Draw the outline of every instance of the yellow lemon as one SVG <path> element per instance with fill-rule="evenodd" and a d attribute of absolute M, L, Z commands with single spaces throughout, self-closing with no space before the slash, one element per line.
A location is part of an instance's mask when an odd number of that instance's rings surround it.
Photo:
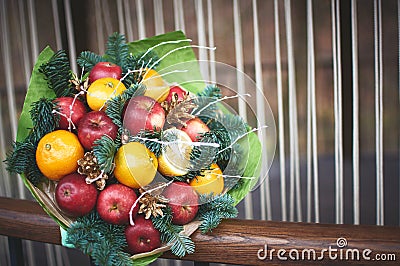
<path fill-rule="evenodd" d="M 163 136 L 162 140 L 168 142 L 165 144 L 163 144 L 161 155 L 158 159 L 158 171 L 162 174 L 166 176 L 181 176 L 187 174 L 189 169 L 190 163 L 190 154 L 192 149 L 191 140 L 189 136 L 183 131 L 176 128 L 169 128 L 163 132 Z"/>
<path fill-rule="evenodd" d="M 216 195 L 221 194 L 224 188 L 224 181 L 223 174 L 221 170 L 218 165 L 214 163 L 214 164 L 211 165 L 211 169 L 203 171 L 201 175 L 197 176 L 191 180 L 190 185 L 200 194 L 204 194 L 209 195 L 207 194 L 213 193 L 213 195 Z"/>
<path fill-rule="evenodd" d="M 77 161 L 84 156 L 84 150 L 76 135 L 66 130 L 57 130 L 47 134 L 41 138 L 38 144 L 36 152 L 36 161 L 40 170 L 48 179 L 55 180 L 59 180 L 66 175 L 75 172 L 78 167 Z"/>
<path fill-rule="evenodd" d="M 169 86 L 159 74 L 158 72 L 152 69 L 146 69 L 143 75 L 143 78 L 142 83 L 146 86 L 146 90 L 144 94 L 144 95 L 152 98 L 161 103 L 162 102 L 166 99 L 168 95 L 170 90 Z"/>
<path fill-rule="evenodd" d="M 140 188 L 147 185 L 151 183 L 156 175 L 158 163 L 156 157 L 145 145 L 138 142 L 130 142 L 120 147 L 115 156 L 115 165 L 114 174 L 117 180 L 121 183 L 132 188 Z"/>
<path fill-rule="evenodd" d="M 126 88 L 123 83 L 119 80 L 112 78 L 100 78 L 93 82 L 89 87 L 87 91 L 87 102 L 90 108 L 96 111 L 101 110 L 105 108 L 105 103 L 109 100 L 121 94 Z"/>

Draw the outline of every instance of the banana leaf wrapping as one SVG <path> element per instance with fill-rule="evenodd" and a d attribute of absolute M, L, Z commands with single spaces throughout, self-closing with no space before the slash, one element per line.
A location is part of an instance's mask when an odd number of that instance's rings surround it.
<path fill-rule="evenodd" d="M 32 127 L 32 122 L 30 116 L 31 104 L 42 98 L 55 98 L 55 92 L 49 88 L 44 76 L 39 70 L 40 66 L 48 61 L 55 52 L 50 47 L 46 47 L 40 54 L 33 69 L 18 126 L 17 141 L 23 141 L 28 135 Z M 54 187 L 45 185 L 36 187 L 22 174 L 21 176 L 25 185 L 45 211 L 60 225 L 64 240 L 66 236 L 66 229 L 75 221 L 62 213 L 57 206 L 54 199 Z M 157 47 L 153 50 L 160 58 L 164 55 L 168 55 L 161 60 L 158 69 L 161 69 L 184 62 L 196 61 L 196 57 L 188 41 L 172 42 Z M 180 40 L 185 40 L 186 36 L 180 31 L 176 31 L 129 43 L 129 52 L 134 54 L 144 52 L 151 47 L 164 42 Z M 251 177 L 258 176 L 260 172 L 262 148 L 258 137 L 254 132 L 248 135 L 249 146 L 253 155 L 249 157 L 244 171 L 243 176 Z M 250 191 L 256 183 L 257 179 L 244 179 L 240 186 L 235 187 L 227 191 L 235 200 L 235 205 L 239 203 Z M 157 259 L 164 251 L 168 250 L 169 246 L 164 246 L 151 252 L 133 255 L 131 259 L 135 260 L 135 265 L 146 265 Z M 181 84 L 185 89 L 193 93 L 197 93 L 204 89 L 204 84 L 200 83 L 193 84 Z M 199 221 L 194 221 L 184 226 L 185 234 L 190 235 L 199 227 Z M 200 68 L 191 71 L 194 80 L 201 80 Z M 178 76 L 172 74 L 164 77 L 169 82 L 177 82 Z M 174 49 L 176 49 L 175 53 L 167 54 Z"/>

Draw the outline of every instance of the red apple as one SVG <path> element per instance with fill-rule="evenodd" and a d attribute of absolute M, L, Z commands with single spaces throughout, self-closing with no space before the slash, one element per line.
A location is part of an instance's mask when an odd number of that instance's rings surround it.
<path fill-rule="evenodd" d="M 191 139 L 193 141 L 197 141 L 198 139 L 202 134 L 210 131 L 209 127 L 200 119 L 200 118 L 196 117 L 186 122 L 186 126 L 182 127 L 181 130 L 187 133 Z"/>
<path fill-rule="evenodd" d="M 171 87 L 168 95 L 166 99 L 166 100 L 169 104 L 171 102 L 173 97 L 177 97 L 177 101 L 180 102 L 182 102 L 187 94 L 187 92 L 179 86 L 176 85 Z M 175 95 L 177 96 L 174 96 Z"/>
<path fill-rule="evenodd" d="M 127 241 L 129 253 L 133 254 L 147 252 L 151 251 L 161 246 L 160 232 L 155 228 L 151 220 L 152 219 L 145 219 L 143 215 L 138 215 L 134 221 L 135 225 L 128 225 L 125 229 L 125 237 Z"/>
<path fill-rule="evenodd" d="M 53 100 L 57 105 L 60 115 L 59 128 L 61 129 L 68 130 L 75 129 L 81 119 L 86 113 L 86 108 L 84 104 L 78 99 L 73 97 L 60 97 Z"/>
<path fill-rule="evenodd" d="M 172 223 L 179 225 L 183 225 L 188 223 L 194 219 L 198 211 L 199 198 L 198 195 L 192 187 L 188 184 L 184 182 L 173 182 L 164 190 L 163 195 L 169 200 L 168 205 L 172 211 Z"/>
<path fill-rule="evenodd" d="M 61 179 L 57 185 L 55 193 L 55 199 L 57 204 L 62 211 L 71 216 L 76 217 L 86 215 L 92 211 L 96 204 L 98 192 L 94 184 L 87 184 L 84 176 L 77 173 L 73 173 L 66 176 Z"/>
<path fill-rule="evenodd" d="M 115 139 L 117 135 L 118 127 L 113 123 L 112 119 L 107 116 L 105 112 L 101 111 L 91 111 L 84 115 L 80 121 L 78 128 L 78 138 L 81 143 L 86 150 L 90 150 L 94 147 L 94 142 L 99 139 L 104 135 L 106 135 L 113 139 Z"/>
<path fill-rule="evenodd" d="M 106 222 L 119 225 L 126 224 L 130 221 L 130 212 L 131 208 L 137 199 L 136 193 L 130 188 L 124 185 L 120 184 L 112 184 L 107 186 L 104 190 L 100 192 L 97 202 L 97 211 L 102 219 Z M 135 217 L 138 211 L 138 205 L 132 210 L 132 217 Z"/>
<path fill-rule="evenodd" d="M 124 113 L 124 127 L 128 129 L 132 135 L 136 135 L 139 131 L 143 129 L 152 130 L 155 128 L 158 130 L 164 127 L 165 119 L 165 112 L 160 103 L 152 98 L 145 96 L 137 96 L 130 99 L 126 106 Z"/>
<path fill-rule="evenodd" d="M 89 82 L 92 83 L 96 80 L 102 78 L 109 77 L 114 78 L 120 80 L 122 75 L 122 68 L 119 66 L 113 63 L 109 62 L 98 62 L 92 69 L 89 74 Z"/>

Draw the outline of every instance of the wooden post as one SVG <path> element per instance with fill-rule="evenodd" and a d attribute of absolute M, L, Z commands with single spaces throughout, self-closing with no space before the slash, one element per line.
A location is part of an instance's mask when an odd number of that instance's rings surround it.
<path fill-rule="evenodd" d="M 193 233 L 192 238 L 196 246 L 196 252 L 182 259 L 200 262 L 211 262 L 248 265 L 263 265 L 267 263 L 278 264 L 342 264 L 346 263 L 369 265 L 382 265 L 382 261 L 377 258 L 386 258 L 385 265 L 396 265 L 396 259 L 400 261 L 400 228 L 381 226 L 298 223 L 231 219 L 222 222 L 213 232 L 204 235 L 198 232 Z M 59 227 L 42 209 L 36 202 L 5 198 L 0 198 L 0 234 L 20 238 L 56 244 L 61 243 Z M 167 258 L 177 258 L 167 251 L 162 257 Z"/>

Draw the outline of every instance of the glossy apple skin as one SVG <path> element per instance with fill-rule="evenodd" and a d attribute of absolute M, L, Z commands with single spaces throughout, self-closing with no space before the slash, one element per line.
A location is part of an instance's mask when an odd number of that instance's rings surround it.
<path fill-rule="evenodd" d="M 172 100 L 173 96 L 173 94 L 176 94 L 178 96 L 177 101 L 180 102 L 184 100 L 185 96 L 188 93 L 185 90 L 180 87 L 175 85 L 171 87 L 168 95 L 166 99 L 166 100 L 169 104 Z"/>
<path fill-rule="evenodd" d="M 78 138 L 82 145 L 86 150 L 90 150 L 94 147 L 94 142 L 99 139 L 104 135 L 108 136 L 114 140 L 117 135 L 118 127 L 113 123 L 112 119 L 107 116 L 105 112 L 101 111 L 92 111 L 85 114 L 81 119 L 79 123 L 77 132 Z"/>
<path fill-rule="evenodd" d="M 187 126 L 184 126 L 180 129 L 183 131 L 188 134 L 192 141 L 198 141 L 199 138 L 202 134 L 210 131 L 209 127 L 200 119 L 200 118 L 196 117 L 186 122 Z"/>
<path fill-rule="evenodd" d="M 106 222 L 117 225 L 121 225 L 129 223 L 130 216 L 129 213 L 131 208 L 137 199 L 136 193 L 130 188 L 124 185 L 120 184 L 112 184 L 107 186 L 104 190 L 100 192 L 97 202 L 97 211 L 102 219 Z M 135 217 L 138 211 L 138 205 L 133 209 L 132 216 Z"/>
<path fill-rule="evenodd" d="M 134 221 L 135 225 L 128 225 L 125 229 L 125 237 L 127 241 L 129 253 L 133 254 L 147 252 L 151 251 L 161 246 L 160 232 L 156 228 L 155 229 L 151 219 L 145 219 L 143 215 L 137 215 Z"/>
<path fill-rule="evenodd" d="M 61 114 L 60 115 L 59 127 L 60 129 L 69 130 L 76 129 L 73 127 L 77 127 L 81 119 L 87 112 L 85 105 L 78 99 L 73 97 L 59 97 L 53 101 L 57 104 L 58 110 Z M 67 118 L 70 118 L 72 124 L 70 124 Z"/>
<path fill-rule="evenodd" d="M 98 79 L 108 77 L 114 78 L 120 80 L 122 76 L 122 68 L 119 66 L 113 63 L 109 62 L 98 62 L 92 69 L 89 74 L 89 82 L 92 83 Z"/>
<path fill-rule="evenodd" d="M 193 220 L 196 216 L 198 211 L 199 203 L 199 199 L 198 195 L 195 191 L 189 184 L 182 182 L 174 182 L 164 190 L 163 194 L 169 201 L 168 205 L 172 211 L 172 224 L 182 225 L 186 224 Z"/>
<path fill-rule="evenodd" d="M 70 216 L 77 217 L 85 215 L 91 212 L 94 208 L 97 200 L 98 192 L 94 184 L 86 184 L 85 177 L 77 173 L 73 173 L 66 176 L 61 179 L 57 185 L 55 195 L 56 202 L 60 209 L 68 215 Z"/>
<path fill-rule="evenodd" d="M 125 108 L 123 121 L 124 127 L 128 129 L 132 135 L 136 135 L 141 129 L 152 130 L 155 128 L 159 130 L 163 128 L 165 121 L 165 112 L 160 103 L 153 99 L 149 97 L 145 96 L 137 96 L 130 99 Z"/>

